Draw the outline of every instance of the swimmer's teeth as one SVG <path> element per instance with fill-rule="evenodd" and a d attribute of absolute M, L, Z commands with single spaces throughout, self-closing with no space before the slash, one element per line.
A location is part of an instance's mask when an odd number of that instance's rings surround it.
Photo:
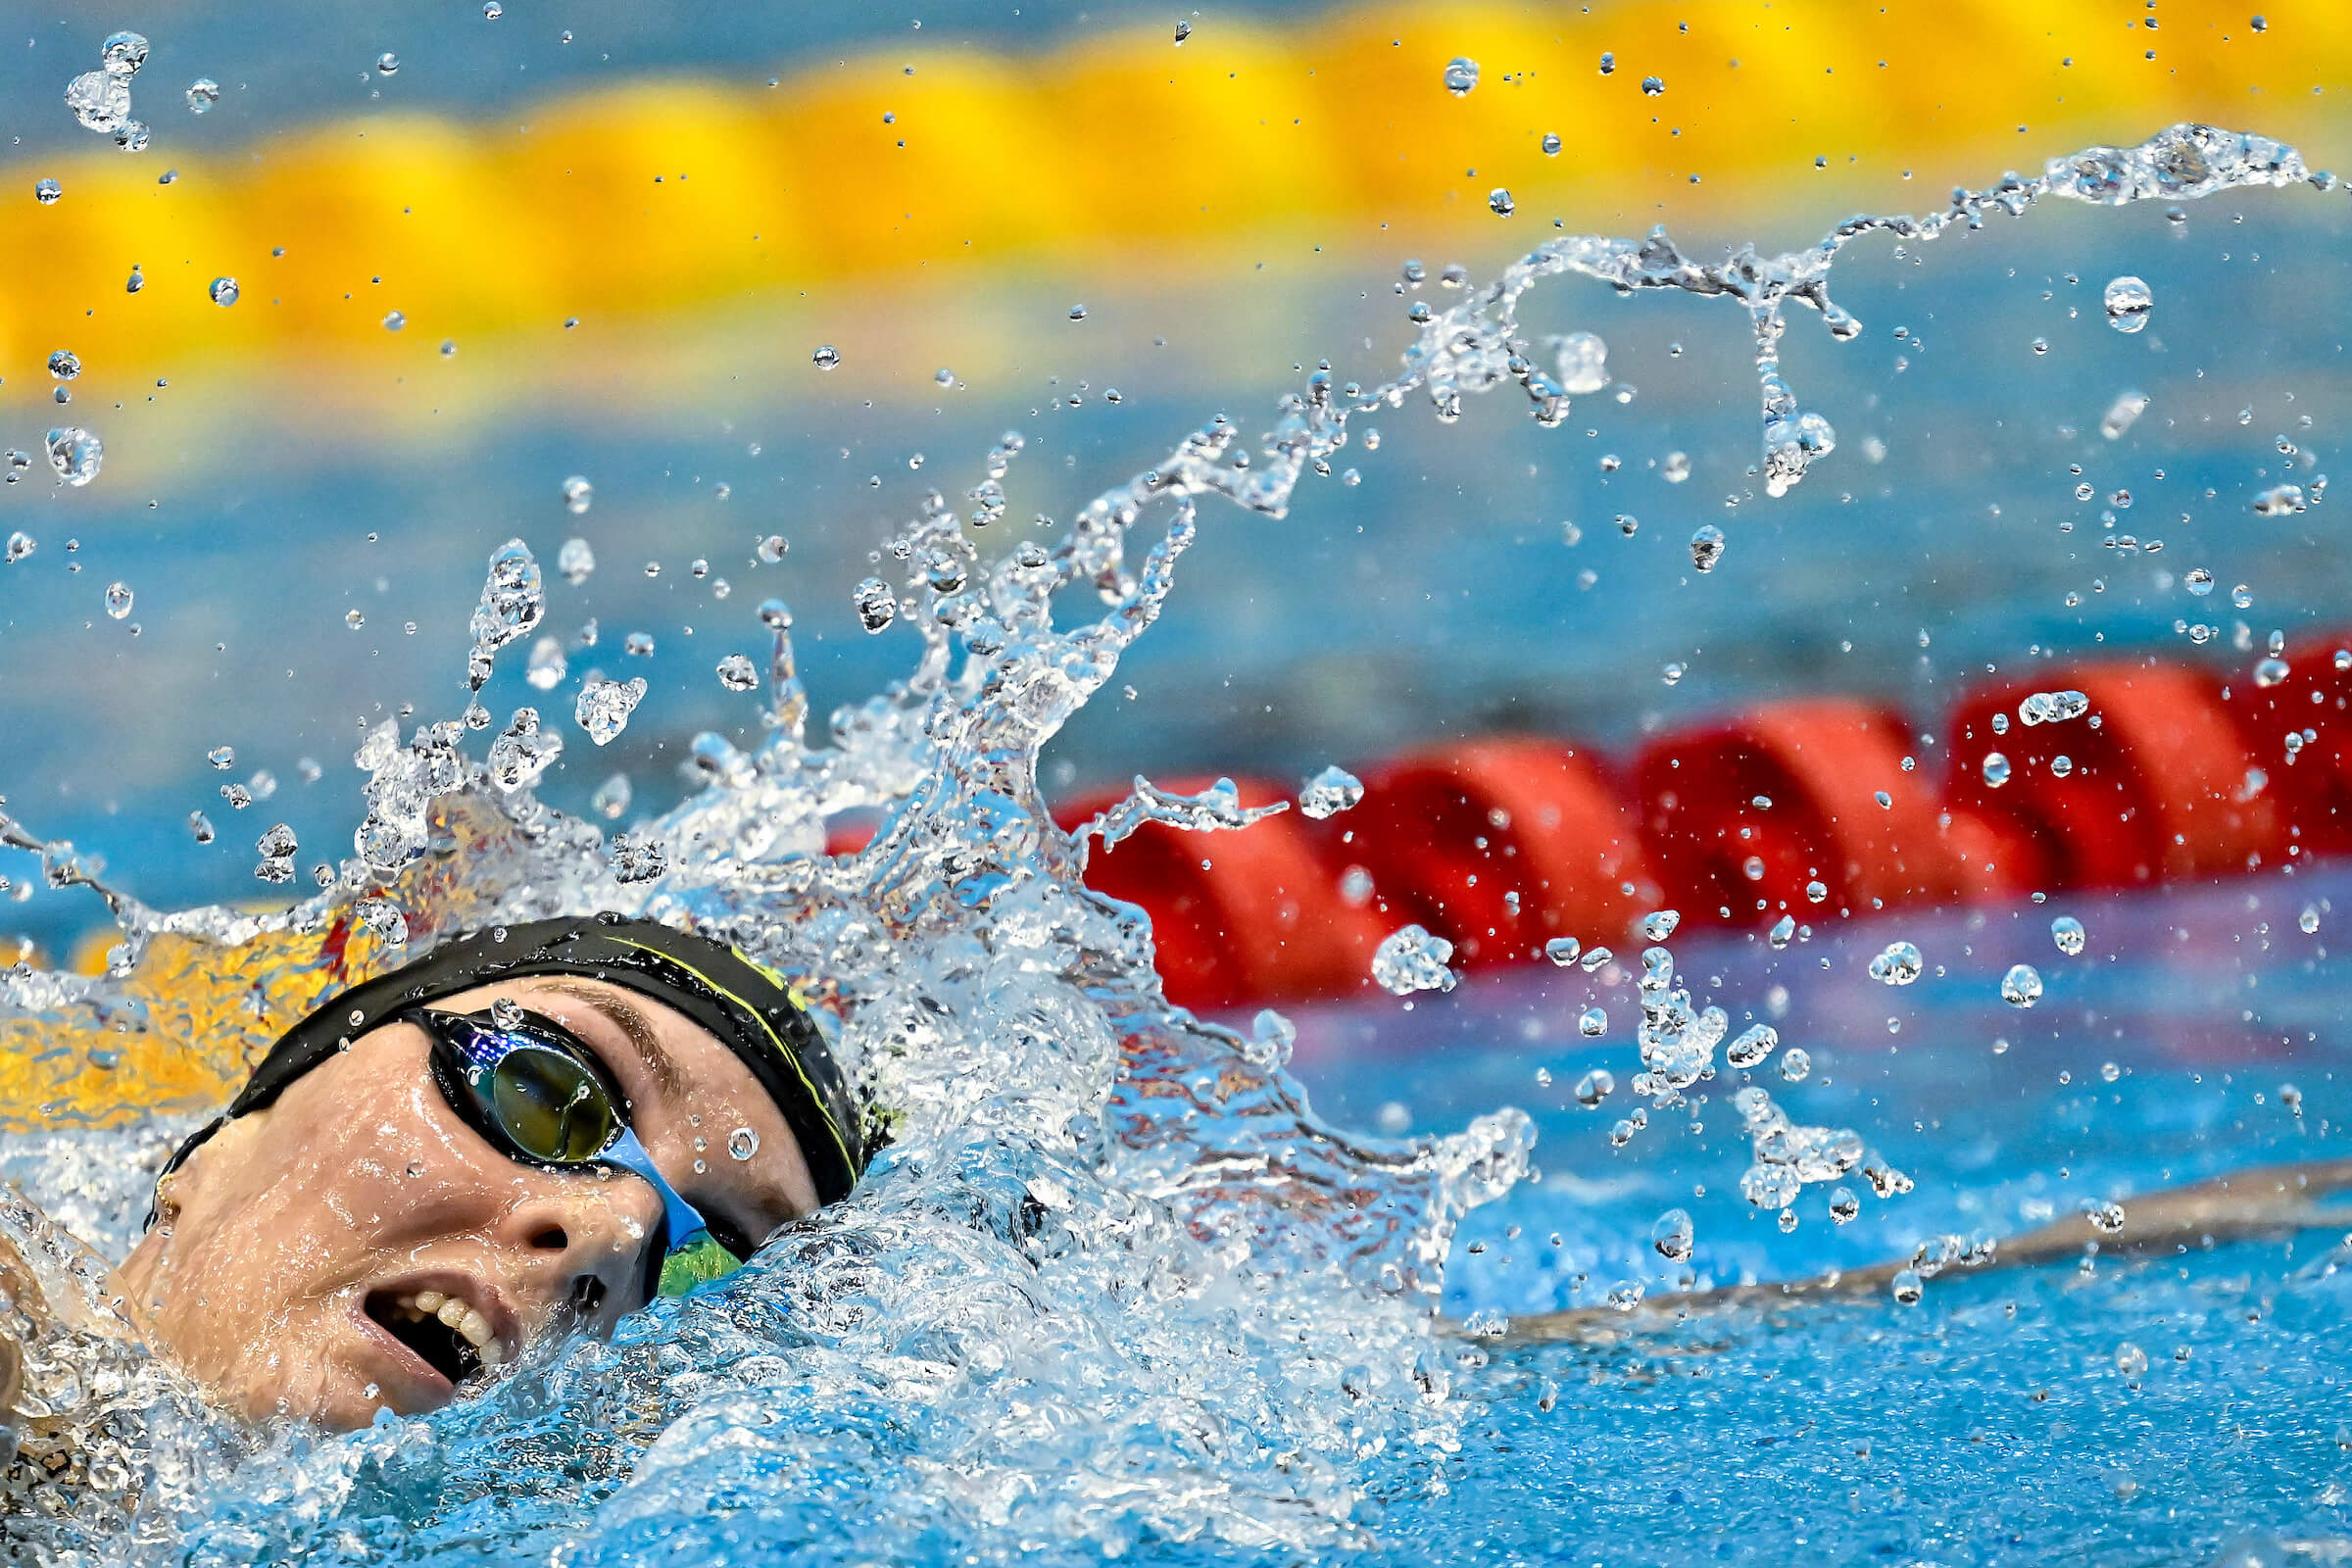
<path fill-rule="evenodd" d="M 433 1317 L 462 1337 L 475 1349 L 485 1370 L 494 1370 L 505 1363 L 506 1354 L 488 1318 L 464 1300 L 436 1291 L 426 1290 L 399 1299 L 398 1305 L 415 1318 Z"/>

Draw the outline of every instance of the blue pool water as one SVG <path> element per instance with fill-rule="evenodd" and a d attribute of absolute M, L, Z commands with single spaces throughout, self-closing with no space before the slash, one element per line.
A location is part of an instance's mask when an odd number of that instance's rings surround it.
<path fill-rule="evenodd" d="M 2352 874 L 2340 870 L 2197 889 L 2053 897 L 2049 903 L 1852 922 L 1773 955 L 1762 942 L 1720 936 L 1676 945 L 1686 974 L 1721 977 L 1731 997 L 1789 993 L 1782 1039 L 1813 1054 L 1808 1084 L 1773 1088 L 1792 1113 L 1854 1128 L 1917 1181 L 1915 1192 L 1879 1202 L 1839 1228 L 1813 1188 L 1789 1235 L 1737 1196 L 1746 1151 L 1723 1074 L 1693 1113 L 1706 1132 L 1660 1124 L 1619 1152 L 1605 1134 L 1620 1105 L 1585 1110 L 1570 1090 L 1594 1065 L 1630 1075 L 1625 1027 L 1587 1043 L 1571 1022 L 1589 996 L 1631 1016 L 1627 997 L 1577 971 L 1517 971 L 1470 981 L 1446 997 L 1305 1013 L 1297 1062 L 1320 1108 L 1345 1125 L 1373 1126 L 1391 1101 L 1437 1127 L 1506 1099 L 1536 1113 L 1540 1177 L 1465 1220 L 1446 1278 L 1451 1312 L 1526 1314 L 1597 1299 L 1625 1280 L 1662 1281 L 1650 1224 L 1669 1206 L 1692 1213 L 1701 1281 L 1781 1280 L 1900 1256 L 1936 1234 L 2010 1236 L 2094 1201 L 2261 1164 L 2347 1152 L 2342 960 L 2330 954 Z M 2259 1562 L 2335 1559 L 2352 1548 L 2348 1207 L 2339 1227 L 2166 1255 L 1942 1276 L 1914 1307 L 1890 1299 L 1627 1321 L 1628 1339 L 1607 1348 L 1480 1347 L 1453 1388 L 1484 1402 L 1447 1495 L 1413 1499 L 1415 1541 L 1449 1543 L 1446 1560 L 1559 1562 L 2208 1562 L 2237 1543 Z M 1897 937 L 1919 945 L 1929 968 L 1914 986 L 1891 990 L 1867 977 L 1868 959 Z M 1998 976 L 2017 960 L 2036 964 L 2048 989 L 2030 1012 L 1999 1000 Z M 2089 928 L 2082 957 L 2057 953 L 2048 922 L 2063 912 Z M 2126 1346 L 2146 1357 L 2136 1381 L 2117 1368 Z"/>

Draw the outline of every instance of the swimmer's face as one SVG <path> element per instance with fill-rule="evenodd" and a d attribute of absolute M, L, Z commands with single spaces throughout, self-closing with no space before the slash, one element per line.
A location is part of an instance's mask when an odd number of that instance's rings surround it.
<path fill-rule="evenodd" d="M 537 1338 L 576 1325 L 598 1331 L 642 1302 L 662 1203 L 650 1182 L 624 1172 L 548 1171 L 505 1155 L 453 1110 L 431 1077 L 428 1037 L 415 1023 L 378 1026 L 294 1082 L 270 1107 L 234 1120 L 197 1150 L 169 1185 L 164 1217 L 118 1273 L 117 1286 L 152 1343 L 252 1420 L 281 1413 L 347 1430 L 367 1424 L 380 1405 L 404 1415 L 431 1410 L 479 1386 Z M 707 1216 L 754 1242 L 816 1206 L 811 1175 L 781 1113 L 728 1048 L 679 1013 L 636 994 L 587 978 L 529 978 L 470 990 L 434 1004 L 449 1012 L 478 1012 L 503 998 L 562 1022 L 592 1048 L 630 1105 L 630 1121 L 671 1187 Z M 729 1154 L 730 1135 L 748 1126 L 759 1140 L 748 1160 Z"/>

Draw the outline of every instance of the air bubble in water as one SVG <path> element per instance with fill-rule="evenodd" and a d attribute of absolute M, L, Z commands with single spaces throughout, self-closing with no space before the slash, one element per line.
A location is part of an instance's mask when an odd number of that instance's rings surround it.
<path fill-rule="evenodd" d="M 888 627 L 897 615 L 897 604 L 888 584 L 878 577 L 868 577 L 857 585 L 853 595 L 853 604 L 861 625 L 868 633 L 877 633 Z"/>
<path fill-rule="evenodd" d="M 1453 944 L 1416 924 L 1407 924 L 1384 939 L 1376 949 L 1370 965 L 1374 980 L 1392 993 L 1400 997 L 1427 990 L 1450 991 L 1458 978 L 1446 966 L 1453 952 Z"/>
<path fill-rule="evenodd" d="M 104 602 L 106 612 L 110 617 L 120 620 L 125 618 L 131 612 L 134 596 L 133 591 L 124 583 L 118 580 L 105 589 Z"/>
<path fill-rule="evenodd" d="M 1999 985 L 2002 999 L 2012 1005 L 2022 1008 L 2032 1007 L 2039 999 L 2042 993 L 2042 982 L 2037 970 L 2031 965 L 2020 963 L 2008 970 Z"/>
<path fill-rule="evenodd" d="M 2125 274 L 2111 279 L 2104 289 L 2104 306 L 2110 325 L 2122 333 L 2136 333 L 2145 326 L 2152 307 L 2152 294 L 2147 284 L 2136 275 Z"/>
<path fill-rule="evenodd" d="M 1571 394 L 1582 395 L 1599 392 L 1607 383 L 1608 376 L 1606 368 L 1607 347 L 1603 339 L 1589 330 L 1567 333 L 1558 340 L 1556 360 L 1558 373 L 1562 389 Z"/>
<path fill-rule="evenodd" d="M 234 277 L 223 275 L 215 278 L 208 288 L 209 295 L 213 302 L 221 307 L 234 306 L 239 296 L 239 285 Z"/>
<path fill-rule="evenodd" d="M 1888 945 L 1869 962 L 1869 973 L 1872 978 L 1889 986 L 1908 986 L 1918 979 L 1923 969 L 1923 958 L 1919 949 L 1909 941 L 1898 941 Z"/>
<path fill-rule="evenodd" d="M 1604 1009 L 1596 1005 L 1585 1008 L 1579 1015 L 1578 1024 L 1580 1033 L 1587 1038 L 1598 1038 L 1606 1034 L 1607 1026 L 1607 1017 Z"/>
<path fill-rule="evenodd" d="M 2059 952 L 2070 956 L 2079 956 L 2083 952 L 2086 941 L 2086 931 L 2082 922 L 2073 916 L 2061 915 L 2051 921 L 2052 938 Z"/>
<path fill-rule="evenodd" d="M 736 1128 L 729 1136 L 726 1147 L 730 1157 L 739 1161 L 747 1161 L 757 1153 L 760 1146 L 760 1140 L 757 1131 L 747 1126 Z"/>
<path fill-rule="evenodd" d="M 1445 68 L 1443 78 L 1446 90 L 1455 97 L 1465 96 L 1478 85 L 1480 70 L 1478 63 L 1466 57 L 1456 57 Z"/>
<path fill-rule="evenodd" d="M 1359 779 L 1335 765 L 1326 767 L 1304 784 L 1298 796 L 1298 806 L 1303 814 L 1311 818 L 1326 819 L 1358 804 L 1364 796 L 1364 787 Z"/>
<path fill-rule="evenodd" d="M 1691 1217 L 1687 1210 L 1677 1207 L 1666 1211 L 1652 1224 L 1651 1245 L 1658 1254 L 1672 1262 L 1685 1262 L 1692 1255 L 1694 1242 L 1694 1227 Z"/>
<path fill-rule="evenodd" d="M 79 427 L 62 427 L 49 430 L 45 437 L 45 447 L 52 467 L 59 479 L 68 485 L 78 487 L 87 485 L 98 476 L 104 460 L 103 444 L 96 434 Z"/>
<path fill-rule="evenodd" d="M 1546 957 L 1557 966 L 1566 967 L 1575 961 L 1581 950 L 1581 943 L 1573 935 L 1549 939 L 1544 950 Z"/>
<path fill-rule="evenodd" d="M 820 370 L 830 370 L 837 368 L 843 359 L 837 348 L 828 344 L 817 347 L 812 353 L 811 362 Z"/>
<path fill-rule="evenodd" d="M 216 80 L 200 76 L 184 90 L 184 99 L 191 114 L 200 116 L 207 113 L 218 104 L 222 92 Z"/>
<path fill-rule="evenodd" d="M 1711 523 L 1699 525 L 1690 540 L 1690 551 L 1693 565 L 1701 573 L 1711 571 L 1720 560 L 1726 547 L 1726 537 L 1721 528 Z"/>
<path fill-rule="evenodd" d="M 738 653 L 726 656 L 717 663 L 716 672 L 720 684 L 729 691 L 740 692 L 752 690 L 759 684 L 759 675 L 753 661 L 748 656 Z"/>
<path fill-rule="evenodd" d="M 2004 754 L 1997 752 L 1988 752 L 1983 760 L 1982 768 L 1984 779 L 1988 787 L 1999 788 L 2007 783 L 2011 775 L 2011 763 Z"/>

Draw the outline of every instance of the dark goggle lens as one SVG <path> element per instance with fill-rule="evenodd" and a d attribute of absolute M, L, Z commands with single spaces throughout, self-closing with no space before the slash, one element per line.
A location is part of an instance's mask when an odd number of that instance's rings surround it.
<path fill-rule="evenodd" d="M 512 1048 L 492 1067 L 469 1074 L 471 1091 L 480 1106 L 516 1148 L 532 1159 L 555 1165 L 578 1164 L 596 1158 L 619 1134 L 623 1121 L 608 1091 L 588 1066 L 564 1052 L 535 1042 L 510 1041 Z"/>

